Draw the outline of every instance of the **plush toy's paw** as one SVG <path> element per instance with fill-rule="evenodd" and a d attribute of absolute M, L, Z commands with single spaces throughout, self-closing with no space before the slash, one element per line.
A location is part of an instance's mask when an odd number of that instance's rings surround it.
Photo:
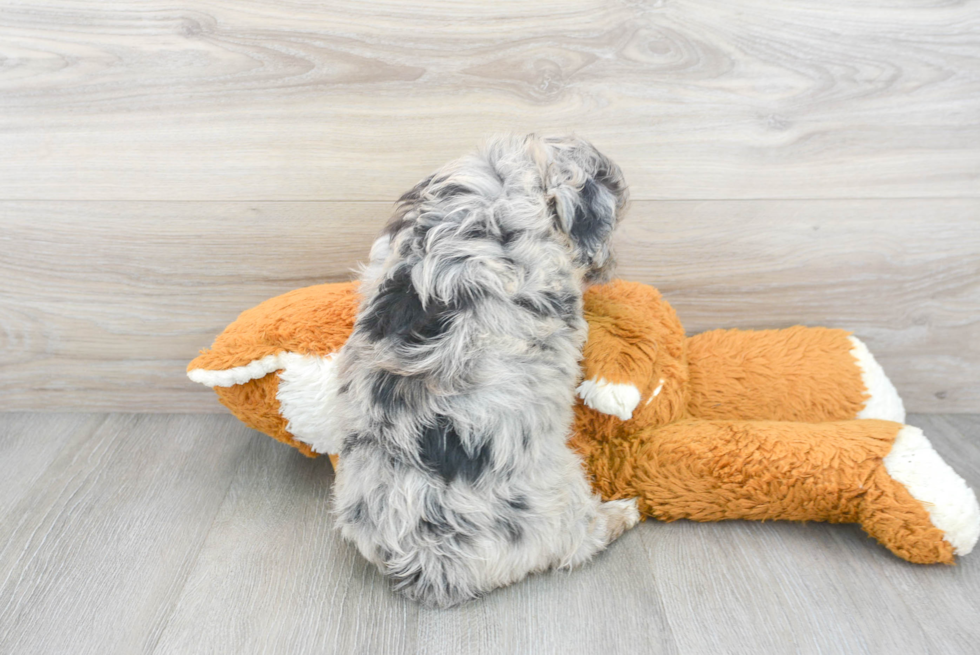
<path fill-rule="evenodd" d="M 869 396 L 864 407 L 858 414 L 856 418 L 865 419 L 878 419 L 904 423 L 905 419 L 905 411 L 903 403 L 896 389 L 864 343 L 851 335 L 849 339 L 853 346 L 850 354 L 855 358 L 861 371 L 862 380 Z"/>
<path fill-rule="evenodd" d="M 965 482 L 939 455 L 919 428 L 904 425 L 898 433 L 890 453 L 882 460 L 890 477 L 903 485 L 911 495 L 925 507 L 934 526 L 943 532 L 945 541 L 952 545 L 954 554 L 962 556 L 971 552 L 980 537 L 980 506 L 974 493 Z"/>
<path fill-rule="evenodd" d="M 586 405 L 594 410 L 617 417 L 624 421 L 632 418 L 633 411 L 639 403 L 641 396 L 640 391 L 633 384 L 622 384 L 612 383 L 601 378 L 597 380 L 592 379 L 583 381 L 577 389 L 577 393 Z"/>

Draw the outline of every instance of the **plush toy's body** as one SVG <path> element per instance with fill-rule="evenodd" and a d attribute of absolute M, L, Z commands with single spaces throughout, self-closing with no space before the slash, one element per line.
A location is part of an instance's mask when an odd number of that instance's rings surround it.
<path fill-rule="evenodd" d="M 898 556 L 916 563 L 952 562 L 955 554 L 968 554 L 980 534 L 980 513 L 974 493 L 935 452 L 919 429 L 906 425 L 899 395 L 863 344 L 843 330 L 798 327 L 763 331 L 718 330 L 687 338 L 673 310 L 652 287 L 619 281 L 589 289 L 584 300 L 590 329 L 571 445 L 582 455 L 596 489 L 606 500 L 637 497 L 641 513 L 661 520 L 783 519 L 857 523 Z M 312 457 L 325 452 L 334 458 L 341 448 L 332 409 L 337 389 L 332 358 L 350 335 L 358 301 L 354 284 L 332 284 L 298 289 L 246 311 L 187 368 L 191 379 L 214 387 L 220 399 L 239 419 Z"/>

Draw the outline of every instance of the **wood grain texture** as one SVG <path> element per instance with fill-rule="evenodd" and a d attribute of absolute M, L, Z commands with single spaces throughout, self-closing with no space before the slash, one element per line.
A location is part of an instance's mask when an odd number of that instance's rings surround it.
<path fill-rule="evenodd" d="M 412 653 L 468 655 L 491 653 L 668 653 L 783 654 L 972 653 L 980 636 L 980 552 L 961 558 L 956 566 L 919 566 L 900 561 L 854 526 L 770 522 L 642 523 L 588 565 L 574 572 L 541 574 L 453 610 L 427 610 L 392 594 L 387 583 L 333 530 L 327 506 L 333 475 L 327 460 L 307 460 L 293 450 L 247 430 L 230 417 L 186 416 L 0 414 L 0 482 L 3 492 L 17 497 L 15 510 L 0 514 L 0 652 L 22 655 L 57 653 Z M 972 487 L 980 487 L 980 416 L 910 415 Z M 33 437 L 39 447 L 23 448 Z"/>
<path fill-rule="evenodd" d="M 389 203 L 255 203 L 1 202 L 0 247 L 0 317 L 0 409 L 68 409 L 134 411 L 224 411 L 209 389 L 190 383 L 184 374 L 185 365 L 242 311 L 267 298 L 304 285 L 347 279 L 391 210 Z M 980 262 L 980 202 L 961 200 L 937 200 L 636 202 L 617 237 L 621 277 L 653 284 L 665 293 L 690 333 L 721 327 L 759 328 L 822 324 L 854 330 L 879 358 L 912 411 L 980 411 Z"/>
<path fill-rule="evenodd" d="M 620 276 L 657 285 L 672 304 L 690 334 L 720 327 L 751 329 L 778 328 L 799 324 L 838 327 L 853 331 L 870 349 L 895 384 L 909 411 L 959 412 L 980 410 L 980 379 L 975 372 L 980 364 L 980 204 L 973 201 L 905 201 L 745 202 L 648 203 L 622 226 Z"/>
<path fill-rule="evenodd" d="M 47 466 L 43 475 L 22 479 L 20 499 L 0 522 L 0 653 L 150 653 L 208 531 L 252 433 L 225 416 L 151 416 L 117 415 L 99 419 L 97 428 L 92 430 L 91 419 L 75 417 L 76 427 L 61 450 L 52 456 L 43 442 L 53 419 L 33 417 L 33 427 L 21 417 L 5 415 L 2 422 L 18 431 L 17 437 L 4 430 L 6 439 L 34 438 L 39 446 L 0 463 L 3 477 L 25 467 Z"/>
<path fill-rule="evenodd" d="M 890 585 L 903 598 L 912 617 L 918 617 L 922 639 L 932 646 L 926 652 L 970 653 L 975 650 L 980 639 L 980 628 L 976 620 L 977 613 L 971 606 L 980 596 L 980 576 L 973 575 L 963 566 L 941 567 L 935 573 L 931 573 L 931 567 L 896 567 L 891 559 L 874 552 L 875 569 L 888 578 Z M 936 450 L 967 482 L 976 491 L 980 486 L 980 415 L 941 415 L 917 415 L 910 417 L 909 423 L 920 427 L 931 440 Z M 845 540 L 845 534 L 836 534 L 836 539 Z"/>
<path fill-rule="evenodd" d="M 348 278 L 349 271 L 368 248 L 391 206 L 387 204 L 335 203 L 0 203 L 0 216 L 5 229 L 0 237 L 0 275 L 10 283 L 0 286 L 0 346 L 5 357 L 0 387 L 11 394 L 0 401 L 2 407 L 120 409 L 127 407 L 140 411 L 216 409 L 210 395 L 187 381 L 184 370 L 188 361 L 240 312 L 269 297 L 300 286 Z"/>
<path fill-rule="evenodd" d="M 556 572 L 531 577 L 520 584 L 496 591 L 480 601 L 450 610 L 420 609 L 418 632 L 418 653 L 437 655 L 458 655 L 484 653 L 590 653 L 615 652 L 657 655 L 690 652 L 678 648 L 677 626 L 671 625 L 665 611 L 664 590 L 644 553 L 642 533 L 655 526 L 648 524 L 626 534 L 586 566 L 570 573 Z"/>
<path fill-rule="evenodd" d="M 980 13 L 977 2 L 895 2 L 884 5 L 835 0 L 786 2 L 703 0 L 604 2 L 597 0 L 473 3 L 336 0 L 323 4 L 288 0 L 199 0 L 190 3 L 72 0 L 3 1 L 0 13 L 0 199 L 209 200 L 386 200 L 495 131 L 576 131 L 591 138 L 622 165 L 638 199 L 978 197 L 980 175 Z"/>
<path fill-rule="evenodd" d="M 382 653 L 413 652 L 413 630 L 419 610 L 417 605 L 392 594 L 375 568 L 371 566 L 334 531 L 329 513 L 329 496 L 334 474 L 328 459 L 310 460 L 266 437 L 253 441 L 189 576 L 186 587 L 153 653 L 179 655 L 195 652 L 218 653 Z"/>
<path fill-rule="evenodd" d="M 14 511 L 22 497 L 46 471 L 60 450 L 73 439 L 86 438 L 105 420 L 103 416 L 96 414 L 49 414 L 45 415 L 29 414 L 7 414 L 0 421 L 0 462 L 4 463 L 0 477 L 0 523 L 9 525 L 18 522 L 23 516 Z"/>

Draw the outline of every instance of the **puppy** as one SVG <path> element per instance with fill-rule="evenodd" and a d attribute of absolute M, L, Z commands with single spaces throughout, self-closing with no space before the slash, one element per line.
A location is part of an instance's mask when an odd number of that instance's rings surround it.
<path fill-rule="evenodd" d="M 480 153 L 452 162 L 405 194 L 384 234 L 376 243 L 361 282 L 362 304 L 351 338 L 338 356 L 345 427 L 335 495 L 336 521 L 344 535 L 406 595 L 433 606 L 448 607 L 550 567 L 573 567 L 588 560 L 639 519 L 634 500 L 603 503 L 591 490 L 578 456 L 567 447 L 580 357 L 587 330 L 582 310 L 582 287 L 607 278 L 611 270 L 610 237 L 627 204 L 628 192 L 619 168 L 586 142 L 575 138 L 544 138 L 532 136 L 493 139 Z"/>

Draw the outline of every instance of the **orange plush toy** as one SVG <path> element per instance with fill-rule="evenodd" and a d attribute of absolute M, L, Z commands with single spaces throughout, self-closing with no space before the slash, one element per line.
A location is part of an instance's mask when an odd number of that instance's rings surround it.
<path fill-rule="evenodd" d="M 582 456 L 597 492 L 607 499 L 636 497 L 641 514 L 662 520 L 783 519 L 857 523 L 895 554 L 914 563 L 952 563 L 955 556 L 969 553 L 980 535 L 980 509 L 973 491 L 934 451 L 921 430 L 904 424 L 904 410 L 898 394 L 865 346 L 843 330 L 799 327 L 764 331 L 716 330 L 688 338 L 674 312 L 652 286 L 618 281 L 586 291 L 585 309 L 590 328 L 571 444 Z M 241 421 L 311 456 L 327 453 L 335 463 L 341 444 L 334 408 L 338 387 L 333 358 L 351 332 L 358 302 L 354 283 L 309 286 L 269 300 L 245 312 L 187 367 L 190 379 L 213 387 L 221 400 Z"/>

